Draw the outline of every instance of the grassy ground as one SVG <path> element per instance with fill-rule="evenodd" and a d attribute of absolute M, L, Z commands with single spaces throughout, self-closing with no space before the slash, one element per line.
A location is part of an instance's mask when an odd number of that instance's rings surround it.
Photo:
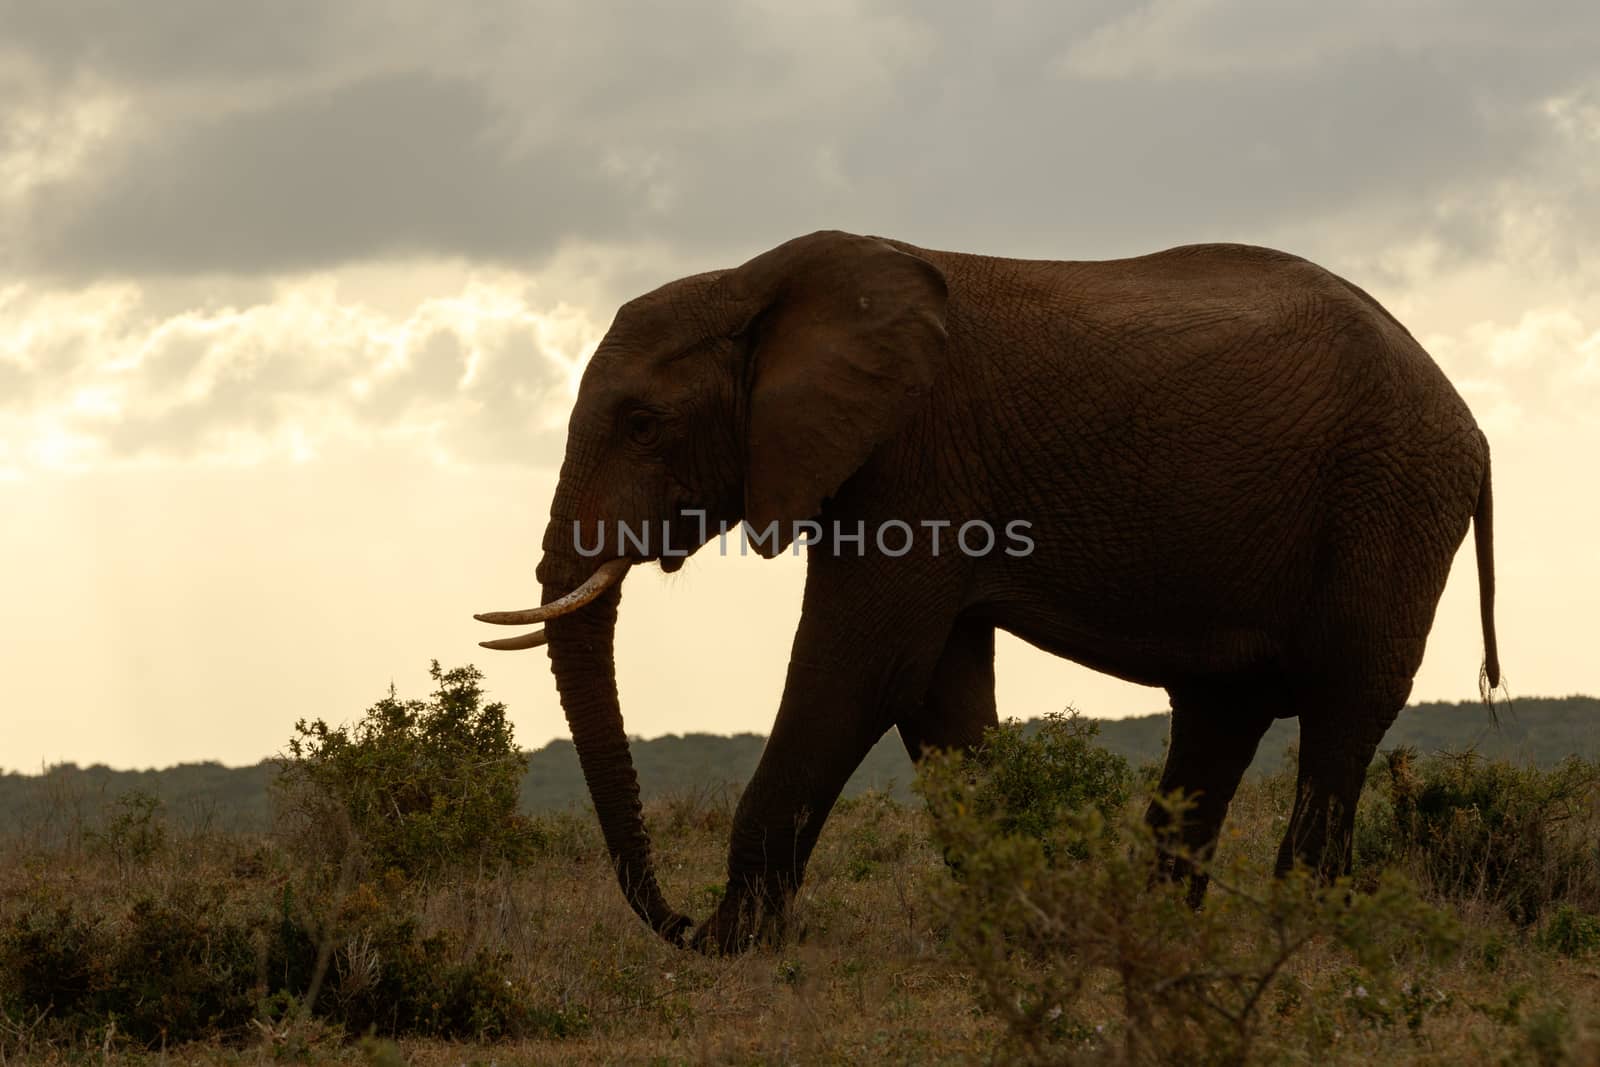
<path fill-rule="evenodd" d="M 3 1062 L 88 1062 L 114 1057 L 146 1062 L 617 1063 L 926 1063 L 1004 1060 L 1019 1054 L 1004 1016 L 984 1000 L 977 965 L 951 935 L 952 877 L 932 843 L 926 811 L 869 794 L 844 802 L 828 822 L 797 905 L 795 932 L 784 944 L 734 959 L 709 959 L 671 948 L 652 937 L 622 903 L 590 815 L 548 818 L 541 855 L 520 869 L 472 874 L 426 886 L 345 873 L 321 890 L 341 932 L 325 938 L 325 982 L 353 1004 L 365 980 L 397 965 L 396 951 L 359 935 L 363 915 L 413 919 L 420 935 L 443 932 L 451 961 L 469 960 L 482 950 L 500 961 L 488 973 L 524 1008 L 517 1038 L 494 1042 L 353 1040 L 325 1022 L 303 1017 L 292 995 L 266 996 L 268 971 L 281 965 L 263 945 L 278 914 L 287 923 L 299 874 L 283 846 L 265 838 L 189 833 L 147 821 L 45 847 L 14 839 L 0 860 L 0 922 L 11 972 L 0 1033 Z M 1337 938 L 1315 936 L 1286 963 L 1263 1003 L 1247 1059 L 1259 1063 L 1600 1063 L 1600 952 L 1579 936 L 1556 945 L 1545 918 L 1521 927 L 1483 893 L 1439 901 L 1460 926 L 1460 950 L 1448 956 L 1397 960 L 1399 997 L 1382 1003 Z M 104 987 L 146 957 L 152 974 L 217 966 L 230 920 L 250 929 L 257 974 L 233 976 L 253 1002 L 247 1022 L 202 1041 L 167 1045 L 128 1038 L 138 1020 L 73 1019 L 60 1005 L 97 983 Z M 689 795 L 654 803 L 647 811 L 668 899 L 699 916 L 709 912 L 720 890 L 732 797 Z M 1128 1005 L 1115 972 L 1094 971 L 1043 1058 L 1117 1063 L 1127 1056 Z M 1288 782 L 1280 778 L 1246 785 L 1234 808 L 1220 859 L 1257 872 L 1269 864 L 1287 814 Z M 23 937 L 66 906 L 79 922 L 53 928 L 59 940 L 97 936 L 107 955 L 75 978 L 66 950 Z M 34 978 L 61 986 L 52 1005 L 28 1006 L 15 990 L 24 965 L 57 970 Z M 159 1015 L 215 989 L 197 978 L 194 994 L 150 989 Z M 172 905 L 158 923 L 136 901 Z M 1237 939 L 1262 936 L 1241 926 Z"/>

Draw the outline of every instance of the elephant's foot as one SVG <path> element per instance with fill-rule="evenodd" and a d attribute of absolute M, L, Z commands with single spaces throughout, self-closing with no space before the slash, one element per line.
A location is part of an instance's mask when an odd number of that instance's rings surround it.
<path fill-rule="evenodd" d="M 715 913 L 696 929 L 688 944 L 706 955 L 733 955 L 742 953 L 758 945 L 771 945 L 782 939 L 787 923 L 789 894 L 778 888 L 747 888 L 737 892 L 732 883 Z"/>
<path fill-rule="evenodd" d="M 1196 818 L 1195 804 L 1176 805 L 1159 799 L 1151 803 L 1146 815 L 1146 823 L 1154 833 L 1157 852 L 1156 865 L 1150 880 L 1152 885 L 1163 882 L 1187 885 L 1186 899 L 1191 908 L 1199 910 L 1203 904 L 1209 882 L 1208 865 L 1214 851 L 1220 817 L 1208 812 L 1199 812 L 1203 816 L 1213 816 L 1202 821 Z"/>
<path fill-rule="evenodd" d="M 1151 873 L 1150 882 L 1152 886 L 1162 883 L 1187 885 L 1186 900 L 1191 909 L 1199 910 L 1203 905 L 1209 882 L 1209 875 L 1206 871 L 1204 863 L 1198 862 L 1188 854 L 1178 855 L 1163 853 L 1157 861 L 1155 870 Z"/>
<path fill-rule="evenodd" d="M 1302 786 L 1302 797 L 1291 817 L 1289 827 L 1279 849 L 1275 870 L 1277 876 L 1284 877 L 1297 867 L 1307 868 L 1321 885 L 1329 885 L 1350 874 L 1353 856 L 1354 815 L 1358 789 L 1349 789 L 1344 796 L 1330 796 L 1309 786 Z"/>
<path fill-rule="evenodd" d="M 1150 885 L 1166 884 L 1186 886 L 1185 898 L 1190 908 L 1198 911 L 1203 905 L 1209 883 L 1209 876 L 1202 867 L 1189 860 L 1163 857 L 1158 863 L 1150 879 Z"/>
<path fill-rule="evenodd" d="M 1280 847 L 1274 871 L 1275 877 L 1284 878 L 1297 868 L 1309 871 L 1317 885 L 1329 887 L 1352 872 L 1350 839 L 1347 834 L 1342 840 L 1335 836 L 1330 843 L 1320 836 L 1308 842 L 1297 842 L 1287 837 Z"/>

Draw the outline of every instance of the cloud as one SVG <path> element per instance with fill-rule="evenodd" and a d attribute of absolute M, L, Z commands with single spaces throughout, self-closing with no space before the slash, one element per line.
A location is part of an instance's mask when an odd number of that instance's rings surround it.
<path fill-rule="evenodd" d="M 1369 240 L 1432 233 L 1463 257 L 1495 254 L 1496 229 L 1475 206 L 1539 164 L 1566 136 L 1550 102 L 1576 99 L 1594 78 L 1600 9 L 1573 3 L 1536 14 L 1486 3 L 1342 8 L 1246 0 L 1069 6 L 1019 1 L 978 15 L 957 4 L 881 6 L 839 1 L 799 8 L 710 0 L 669 8 L 492 2 L 458 10 L 417 3 L 311 6 L 284 15 L 268 5 L 245 5 L 240 25 L 190 1 L 164 0 L 129 10 L 111 4 L 91 18 L 22 4 L 9 48 L 37 100 L 31 127 L 47 129 L 92 98 L 124 108 L 114 131 L 79 138 L 67 172 L 24 162 L 7 218 L 25 237 L 26 269 L 69 278 L 304 271 L 392 256 L 457 257 L 527 267 L 582 241 L 662 243 L 726 263 L 821 225 L 885 233 L 936 246 L 1067 257 L 1124 254 L 1194 239 L 1309 240 L 1313 256 L 1332 243 L 1316 223 L 1353 219 Z M 1579 197 L 1542 172 L 1542 195 Z"/>
<path fill-rule="evenodd" d="M 1374 0 L 1356 0 L 1335 6 L 1307 0 L 1154 0 L 1123 11 L 1068 46 L 1056 61 L 1060 72 L 1083 79 L 1208 79 L 1266 73 L 1289 73 L 1334 62 L 1351 55 L 1390 52 L 1417 64 L 1454 63 L 1485 56 L 1499 62 L 1474 71 L 1488 81 L 1537 57 L 1582 61 L 1599 23 L 1592 5 L 1576 0 L 1542 4 L 1535 20 L 1528 10 L 1493 4 L 1430 0 L 1400 5 Z"/>
<path fill-rule="evenodd" d="M 339 8 L 311 0 L 239 0 L 224 6 L 201 0 L 166 0 L 132 7 L 110 0 L 93 0 L 71 4 L 38 3 L 33 0 L 0 0 L 0 22 L 8 30 L 0 52 L 31 61 L 54 79 L 66 81 L 87 73 L 142 84 L 213 80 L 230 82 L 265 76 L 281 76 L 313 69 L 318 60 L 354 43 L 354 26 L 339 17 Z"/>
<path fill-rule="evenodd" d="M 37 292 L 13 286 L 0 301 L 0 466 L 15 476 L 33 471 L 172 462 L 247 464 L 266 459 L 306 460 L 323 454 L 378 449 L 445 463 L 551 464 L 560 456 L 565 421 L 579 370 L 604 329 L 587 312 L 564 303 L 540 304 L 526 276 L 482 272 L 468 275 L 453 295 L 427 297 L 400 313 L 386 312 L 344 294 L 331 278 L 310 278 L 282 286 L 272 299 L 244 307 L 216 307 L 163 316 L 152 314 L 138 285 L 101 286 L 73 292 Z"/>
<path fill-rule="evenodd" d="M 824 5 L 799 17 L 777 6 L 762 14 L 723 2 L 610 14 L 583 4 L 505 5 L 475 7 L 475 15 L 441 19 L 433 5 L 367 5 L 366 38 L 346 48 L 281 49 L 270 35 L 232 81 L 214 65 L 157 61 L 166 52 L 143 29 L 106 28 L 104 49 L 88 49 L 73 35 L 92 32 L 77 19 L 27 21 L 11 48 L 46 58 L 26 65 L 35 82 L 35 125 L 50 125 L 76 98 L 67 74 L 118 90 L 129 114 L 118 136 L 98 146 L 93 160 L 66 177 L 28 176 L 26 198 L 14 197 L 10 217 L 25 220 L 30 269 L 76 278 L 211 272 L 283 272 L 396 255 L 462 256 L 527 264 L 545 259 L 567 237 L 645 241 L 683 233 L 681 208 L 721 215 L 714 237 L 725 237 L 773 194 L 794 204 L 808 199 L 829 157 L 813 140 L 834 114 L 882 103 L 912 24 L 901 17 L 866 17 L 845 5 Z M 157 25 L 181 27 L 197 50 L 213 31 L 244 47 L 212 19 L 185 22 L 158 3 Z M 308 21 L 306 33 L 344 34 L 348 28 L 322 17 Z"/>
<path fill-rule="evenodd" d="M 1504 412 L 1554 410 L 1597 322 L 1584 237 L 1600 225 L 1600 10 L 1578 5 L 1536 17 L 1485 4 L 1340 9 L 1249 0 L 1162 0 L 1141 6 L 1015 2 L 979 13 L 958 5 L 825 3 L 805 8 L 715 0 L 621 13 L 575 2 L 486 2 L 467 11 L 418 2 L 241 6 L 226 19 L 194 0 L 84 8 L 1 2 L 0 87 L 17 90 L 0 118 L 0 272 L 21 280 L 0 303 L 0 396 L 9 467 L 184 456 L 311 455 L 347 443 L 387 441 L 422 454 L 490 457 L 559 450 L 555 380 L 620 301 L 689 271 L 725 265 L 820 225 L 889 234 L 935 246 L 1063 258 L 1129 254 L 1191 240 L 1254 240 L 1303 252 L 1372 289 L 1475 381 L 1523 375 Z M 1539 322 L 1530 368 L 1495 367 L 1485 338 L 1528 328 L 1524 316 L 1566 308 L 1578 341 Z M 564 302 L 581 337 L 550 340 Z M 527 428 L 548 416 L 557 427 L 548 441 Z M 309 280 L 337 266 L 339 283 Z"/>
<path fill-rule="evenodd" d="M 495 118 L 480 87 L 409 73 L 295 96 L 263 108 L 212 119 L 164 137 L 153 132 L 126 148 L 112 179 L 50 188 L 35 199 L 34 209 L 50 226 L 41 255 L 54 266 L 91 275 L 104 266 L 133 275 L 237 270 L 283 271 L 362 258 L 463 253 L 482 259 L 514 260 L 532 251 L 547 253 L 566 236 L 603 239 L 627 225 L 635 204 L 648 204 L 649 173 L 608 165 L 598 147 L 570 141 L 523 152 L 495 133 Z"/>
<path fill-rule="evenodd" d="M 1511 323 L 1486 318 L 1472 323 L 1454 335 L 1437 334 L 1424 337 L 1424 343 L 1455 383 L 1490 436 L 1517 429 L 1531 418 L 1549 425 L 1578 427 L 1587 423 L 1590 437 L 1600 425 L 1600 365 L 1600 300 L 1594 300 L 1581 315 L 1570 306 L 1530 307 Z"/>

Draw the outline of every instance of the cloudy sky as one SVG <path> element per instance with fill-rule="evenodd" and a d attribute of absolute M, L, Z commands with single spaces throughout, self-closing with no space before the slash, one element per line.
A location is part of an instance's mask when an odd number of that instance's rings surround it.
<path fill-rule="evenodd" d="M 351 717 L 395 683 L 421 696 L 429 660 L 480 663 L 527 745 L 564 732 L 543 653 L 486 654 L 472 611 L 525 605 L 576 379 L 619 302 L 683 273 L 734 264 L 789 237 L 825 226 L 895 236 L 928 246 L 1023 256 L 1096 259 L 1207 239 L 1267 243 L 1311 257 L 1373 291 L 1424 341 L 1470 403 L 1495 447 L 1501 655 L 1513 694 L 1600 693 L 1600 491 L 1600 7 L 1592 3 L 1164 1 L 1137 3 L 696 0 L 676 5 L 515 2 L 152 0 L 141 4 L 0 0 L 0 690 L 6 737 L 0 767 L 31 770 L 58 759 L 140 767 L 207 758 L 247 763 L 280 749 L 298 716 Z M 671 578 L 643 571 L 631 578 L 618 649 L 630 732 L 767 730 L 798 609 L 801 562 L 704 557 Z M 1029 717 L 1071 704 L 1094 716 L 1159 710 L 1165 694 L 1108 680 L 1008 641 L 1001 651 L 1001 713 Z M 1460 699 L 1473 695 L 1480 653 L 1471 552 L 1460 556 L 1413 698 Z"/>

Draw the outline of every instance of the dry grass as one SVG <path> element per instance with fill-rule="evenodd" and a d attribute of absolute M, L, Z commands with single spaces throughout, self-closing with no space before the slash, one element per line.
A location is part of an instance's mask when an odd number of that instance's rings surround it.
<path fill-rule="evenodd" d="M 69 1034 L 10 1005 L 0 1024 L 0 1062 L 84 1062 L 116 1057 L 154 1062 L 611 1063 L 898 1063 L 989 1062 L 1002 1054 L 1006 1026 L 982 1007 L 972 969 L 955 951 L 939 909 L 951 876 L 931 844 L 926 813 L 871 794 L 840 805 L 827 826 L 797 904 L 795 932 L 786 944 L 733 959 L 709 959 L 671 948 L 655 939 L 624 906 L 589 815 L 551 819 L 546 853 L 521 870 L 488 871 L 430 885 L 339 884 L 327 888 L 344 916 L 404 907 L 426 932 L 444 931 L 461 960 L 481 949 L 505 957 L 504 974 L 517 995 L 539 1006 L 543 1037 L 477 1045 L 440 1041 L 360 1042 L 292 1010 L 208 1042 L 139 1051 L 107 1029 Z M 1418 965 L 1414 1003 L 1371 1004 L 1347 951 L 1319 938 L 1289 961 L 1266 1009 L 1249 1062 L 1339 1064 L 1600 1063 L 1600 955 L 1568 957 L 1542 947 L 1538 928 L 1519 928 L 1492 904 L 1450 903 L 1463 926 L 1464 947 L 1451 961 Z M 182 901 L 197 893 L 217 899 L 218 914 L 274 915 L 296 863 L 271 841 L 171 830 L 144 856 L 76 837 L 48 847 L 13 840 L 0 860 L 0 926 L 8 929 L 22 913 L 67 902 L 113 929 L 126 922 L 134 898 Z M 648 810 L 668 898 L 696 914 L 707 914 L 720 890 L 731 797 L 715 794 L 671 799 Z M 1245 787 L 1236 803 L 1220 858 L 1268 861 L 1281 831 L 1287 785 L 1273 780 Z M 1115 974 L 1094 973 L 1074 1011 L 1081 1040 L 1062 1054 L 1084 1062 L 1119 1062 L 1122 1045 L 1099 1037 L 1124 1025 Z M 349 975 L 385 966 L 355 937 L 331 946 L 329 971 Z"/>

